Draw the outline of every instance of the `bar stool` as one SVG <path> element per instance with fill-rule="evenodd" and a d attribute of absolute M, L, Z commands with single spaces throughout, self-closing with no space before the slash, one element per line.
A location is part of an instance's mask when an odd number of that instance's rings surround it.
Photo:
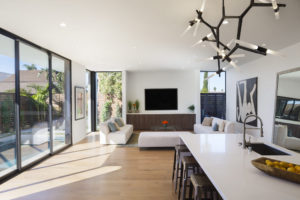
<path fill-rule="evenodd" d="M 187 187 L 191 187 L 191 183 L 190 185 L 187 185 L 187 181 L 190 179 L 189 172 L 193 173 L 200 173 L 200 167 L 197 162 L 194 158 L 193 156 L 184 156 L 182 159 L 182 168 L 181 172 L 179 188 L 178 199 L 180 200 L 181 196 L 181 189 L 182 191 L 182 199 L 185 200 L 186 194 L 186 189 Z"/>
<path fill-rule="evenodd" d="M 189 195 L 189 199 L 192 199 L 193 188 L 194 190 L 194 200 L 208 200 L 219 199 L 219 196 L 216 190 L 213 185 L 207 177 L 201 174 L 192 174 L 190 178 L 191 182 L 190 190 Z M 216 198 L 214 198 L 214 193 L 217 194 Z"/>
<path fill-rule="evenodd" d="M 180 177 L 182 167 L 181 160 L 183 156 L 190 156 L 191 154 L 188 149 L 185 145 L 176 145 L 175 148 L 174 157 L 173 168 L 173 172 L 172 179 L 174 182 L 175 192 L 177 192 L 178 180 Z"/>

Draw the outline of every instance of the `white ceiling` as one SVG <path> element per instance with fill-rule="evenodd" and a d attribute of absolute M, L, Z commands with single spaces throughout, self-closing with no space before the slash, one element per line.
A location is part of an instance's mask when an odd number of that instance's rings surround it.
<path fill-rule="evenodd" d="M 0 0 L 0 27 L 12 32 L 38 44 L 84 65 L 91 70 L 158 70 L 181 69 L 216 69 L 216 62 L 204 62 L 199 59 L 215 55 L 214 51 L 207 47 L 196 47 L 191 49 L 191 45 L 209 32 L 205 25 L 200 25 L 200 33 L 194 38 L 191 32 L 181 39 L 180 35 L 187 26 L 187 22 L 195 17 L 194 10 L 200 7 L 201 0 L 88 0 Z M 257 44 L 265 43 L 271 49 L 278 50 L 300 41 L 300 0 L 279 0 L 279 2 L 287 3 L 287 7 L 280 10 L 281 19 L 276 21 L 271 8 L 255 8 L 246 16 L 243 26 L 242 39 Z M 215 23 L 219 20 L 221 12 L 221 0 L 209 0 L 203 16 L 210 22 Z M 238 15 L 249 4 L 250 0 L 226 0 L 227 13 L 231 15 Z M 236 22 L 230 21 L 229 25 L 224 25 L 221 30 L 225 33 L 221 38 L 226 44 L 236 33 Z M 239 65 L 261 57 L 251 54 L 245 58 L 239 58 Z M 63 29 L 58 25 L 63 22 L 67 24 Z"/>

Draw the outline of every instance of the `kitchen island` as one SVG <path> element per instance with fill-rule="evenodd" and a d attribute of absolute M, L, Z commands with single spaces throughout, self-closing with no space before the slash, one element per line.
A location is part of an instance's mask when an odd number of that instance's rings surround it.
<path fill-rule="evenodd" d="M 247 149 L 243 149 L 239 144 L 242 140 L 242 134 L 188 134 L 180 136 L 182 141 L 188 148 L 199 164 L 211 181 L 224 200 L 261 200 L 265 199 L 280 200 L 293 200 L 300 199 L 300 185 L 268 175 L 254 167 L 251 163 L 252 160 L 263 156 L 261 155 Z M 264 143 L 291 155 L 277 156 L 265 156 L 266 157 L 298 164 L 300 165 L 300 155 L 296 153 L 272 144 Z M 260 142 L 260 138 L 256 138 L 252 137 L 251 143 Z"/>

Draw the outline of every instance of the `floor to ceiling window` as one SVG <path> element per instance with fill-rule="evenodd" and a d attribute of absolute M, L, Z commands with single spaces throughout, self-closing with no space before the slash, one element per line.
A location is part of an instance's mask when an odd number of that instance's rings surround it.
<path fill-rule="evenodd" d="M 52 128 L 53 134 L 53 147 L 54 151 L 63 147 L 71 143 L 71 123 L 70 119 L 71 113 L 70 106 L 70 89 L 71 91 L 70 84 L 70 63 L 68 60 L 61 58 L 57 56 L 52 56 L 52 116 L 53 124 Z"/>
<path fill-rule="evenodd" d="M 86 114 L 86 129 L 87 133 L 91 132 L 92 128 L 91 130 L 91 72 L 87 70 L 86 73 L 86 82 L 85 86 L 86 94 L 86 102 L 85 100 L 86 106 L 86 110 L 85 108 Z"/>
<path fill-rule="evenodd" d="M 97 130 L 99 125 L 99 124 L 106 121 L 112 117 L 122 117 L 122 72 L 98 72 L 97 75 L 97 115 L 96 113 L 97 119 Z"/>
<path fill-rule="evenodd" d="M 70 144 L 72 136 L 71 123 L 71 61 L 23 39 L 0 28 L 0 179 L 9 174 L 14 173 L 33 163 Z"/>
<path fill-rule="evenodd" d="M 15 67 L 14 44 L 14 40 L 4 36 L 0 35 L 0 177 L 7 173 L 17 168 L 16 167 L 16 143 L 15 120 L 15 106 L 14 102 L 15 96 Z"/>
<path fill-rule="evenodd" d="M 216 117 L 224 119 L 226 118 L 226 72 L 222 72 L 219 77 L 219 75 L 214 76 L 208 79 L 206 79 L 216 72 L 201 71 L 200 74 L 200 82 L 201 104 L 201 120 L 203 120 L 205 116 L 206 117 Z"/>
<path fill-rule="evenodd" d="M 49 74 L 48 57 L 47 53 L 23 43 L 20 43 L 20 119 L 21 141 L 22 166 L 26 165 L 50 152 L 50 138 L 49 115 Z"/>

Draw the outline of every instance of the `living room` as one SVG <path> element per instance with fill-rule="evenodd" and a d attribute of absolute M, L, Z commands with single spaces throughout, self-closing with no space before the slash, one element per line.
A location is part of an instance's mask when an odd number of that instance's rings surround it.
<path fill-rule="evenodd" d="M 148 1 L 128 0 L 102 1 L 90 0 L 84 1 L 52 0 L 36 1 L 0 0 L 0 194 L 0 199 L 202 199 L 298 199 L 300 178 L 300 96 L 297 88 L 300 83 L 299 63 L 300 37 L 300 2 L 296 0 L 193 0 L 188 2 L 181 0 Z"/>

